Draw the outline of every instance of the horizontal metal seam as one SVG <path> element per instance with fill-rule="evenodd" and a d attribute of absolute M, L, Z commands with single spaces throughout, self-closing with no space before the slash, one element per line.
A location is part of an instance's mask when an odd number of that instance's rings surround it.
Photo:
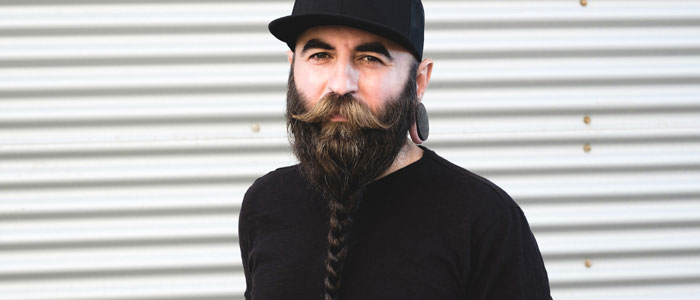
<path fill-rule="evenodd" d="M 129 268 L 111 269 L 87 270 L 74 271 L 70 270 L 65 271 L 19 272 L 0 273 L 0 282 L 22 282 L 39 281 L 85 279 L 101 279 L 125 277 L 142 277 L 165 276 L 185 276 L 209 274 L 236 273 L 242 273 L 243 269 L 241 265 L 235 264 L 220 264 L 216 265 L 186 266 L 158 267 Z"/>
<path fill-rule="evenodd" d="M 6 242 L 0 243 L 0 252 L 4 253 L 15 252 L 46 251 L 65 250 L 70 249 L 81 250 L 105 248 L 109 249 L 118 248 L 159 247 L 165 246 L 172 247 L 199 245 L 236 245 L 238 242 L 238 235 L 211 235 L 213 236 L 197 235 L 199 236 L 180 237 L 166 238 L 168 237 L 148 238 L 133 238 L 89 240 L 73 240 L 51 241 L 29 242 Z"/>
<path fill-rule="evenodd" d="M 0 214 L 0 224 L 12 222 L 28 222 L 38 220 L 44 221 L 51 220 L 75 220 L 98 219 L 102 220 L 109 219 L 128 219 L 139 218 L 162 217 L 210 216 L 213 215 L 229 215 L 237 217 L 240 210 L 240 205 L 213 205 L 209 206 L 185 207 L 145 208 L 121 209 L 97 209 L 73 211 L 49 212 L 28 212 L 24 211 L 15 213 L 8 213 L 5 211 Z"/>

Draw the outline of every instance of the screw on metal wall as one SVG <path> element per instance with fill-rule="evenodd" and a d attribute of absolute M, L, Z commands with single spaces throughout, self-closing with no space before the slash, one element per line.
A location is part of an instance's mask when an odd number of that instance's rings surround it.
<path fill-rule="evenodd" d="M 589 115 L 585 115 L 583 119 L 584 124 L 589 125 L 591 124 L 591 118 Z M 591 151 L 591 147 L 590 143 L 585 143 L 583 147 L 584 152 L 588 153 Z"/>

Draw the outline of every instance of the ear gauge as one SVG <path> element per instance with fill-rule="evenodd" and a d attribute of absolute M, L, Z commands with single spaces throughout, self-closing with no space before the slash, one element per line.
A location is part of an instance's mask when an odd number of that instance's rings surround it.
<path fill-rule="evenodd" d="M 418 137 L 423 141 L 427 140 L 429 133 L 429 122 L 427 112 L 425 107 L 422 103 L 418 103 L 416 107 L 416 126 Z"/>

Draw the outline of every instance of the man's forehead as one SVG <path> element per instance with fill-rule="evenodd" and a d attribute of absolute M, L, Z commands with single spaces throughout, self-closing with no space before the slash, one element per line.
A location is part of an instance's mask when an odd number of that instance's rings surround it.
<path fill-rule="evenodd" d="M 388 49 L 392 51 L 400 51 L 409 52 L 405 48 L 390 40 L 381 36 L 364 30 L 352 27 L 339 25 L 325 25 L 310 28 L 304 31 L 297 40 L 297 47 L 302 46 L 309 41 L 313 39 L 320 40 L 326 43 L 332 44 L 339 43 L 346 43 L 354 45 L 358 44 L 375 43 L 379 43 L 383 45 Z"/>

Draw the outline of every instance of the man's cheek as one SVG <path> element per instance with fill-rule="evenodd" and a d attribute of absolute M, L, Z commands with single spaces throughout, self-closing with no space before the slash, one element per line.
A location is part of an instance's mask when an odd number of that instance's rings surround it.
<path fill-rule="evenodd" d="M 295 82 L 296 87 L 298 95 L 299 95 L 299 99 L 305 110 L 306 112 L 310 109 L 320 101 L 319 99 L 313 100 L 311 100 L 315 98 L 313 98 L 307 94 L 304 90 L 300 89 L 300 88 L 299 84 Z"/>
<path fill-rule="evenodd" d="M 326 83 L 325 78 L 328 78 L 323 73 L 317 70 L 310 70 L 307 68 L 300 68 L 298 69 L 295 67 L 294 75 L 296 87 L 303 99 L 306 106 L 310 107 L 316 104 L 321 99 L 324 94 Z"/>

